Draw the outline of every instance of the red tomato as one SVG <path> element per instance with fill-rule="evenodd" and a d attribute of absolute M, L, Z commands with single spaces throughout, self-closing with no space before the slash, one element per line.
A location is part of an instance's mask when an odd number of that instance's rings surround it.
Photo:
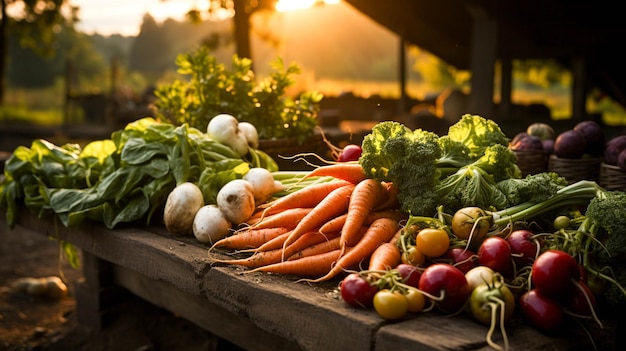
<path fill-rule="evenodd" d="M 578 263 L 573 257 L 564 251 L 556 250 L 548 250 L 537 257 L 532 266 L 531 275 L 531 279 L 536 289 L 549 296 L 555 296 L 560 295 L 568 291 L 571 286 L 571 280 L 578 281 L 580 277 L 580 272 Z"/>
<path fill-rule="evenodd" d="M 539 242 L 534 237 L 534 233 L 528 230 L 515 230 L 506 239 L 510 246 L 513 259 L 518 266 L 520 267 L 532 265 L 537 255 L 539 248 Z"/>
<path fill-rule="evenodd" d="M 493 236 L 484 240 L 477 251 L 478 259 L 478 264 L 490 267 L 496 272 L 500 273 L 505 276 L 509 275 L 512 271 L 512 264 L 511 249 L 507 241 L 501 237 Z"/>
<path fill-rule="evenodd" d="M 424 269 L 420 278 L 419 285 L 419 289 L 433 296 L 442 298 L 432 300 L 437 305 L 439 309 L 445 312 L 456 312 L 465 305 L 470 293 L 467 281 L 463 272 L 451 265 L 446 263 L 435 263 Z"/>
<path fill-rule="evenodd" d="M 338 157 L 337 161 L 341 162 L 358 161 L 362 153 L 362 151 L 361 146 L 354 144 L 349 144 L 344 147 Z"/>
<path fill-rule="evenodd" d="M 349 305 L 355 307 L 367 308 L 373 306 L 373 298 L 379 289 L 374 285 L 373 285 L 364 277 L 356 273 L 351 273 L 342 280 L 340 287 L 341 298 Z"/>
<path fill-rule="evenodd" d="M 530 325 L 539 330 L 545 332 L 552 332 L 558 329 L 563 322 L 564 316 L 561 306 L 554 300 L 535 289 L 532 289 L 523 294 L 519 300 L 519 306 L 523 316 Z"/>

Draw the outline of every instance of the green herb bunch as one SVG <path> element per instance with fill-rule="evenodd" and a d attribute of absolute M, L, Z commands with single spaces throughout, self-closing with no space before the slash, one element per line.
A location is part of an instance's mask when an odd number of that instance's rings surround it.
<path fill-rule="evenodd" d="M 234 55 L 230 68 L 218 62 L 206 47 L 201 47 L 193 52 L 178 55 L 176 62 L 180 74 L 188 76 L 187 80 L 176 80 L 171 84 L 159 86 L 155 92 L 157 97 L 155 104 L 156 117 L 178 125 L 186 123 L 195 128 L 205 131 L 210 119 L 221 113 L 231 114 L 241 121 L 252 123 L 257 129 L 260 139 L 274 139 L 294 137 L 301 143 L 312 135 L 317 125 L 317 117 L 322 94 L 315 92 L 304 92 L 296 100 L 286 96 L 286 89 L 294 83 L 291 77 L 302 72 L 300 68 L 295 62 L 288 66 L 279 58 L 270 63 L 271 71 L 267 78 L 258 82 L 252 69 L 252 60 Z"/>

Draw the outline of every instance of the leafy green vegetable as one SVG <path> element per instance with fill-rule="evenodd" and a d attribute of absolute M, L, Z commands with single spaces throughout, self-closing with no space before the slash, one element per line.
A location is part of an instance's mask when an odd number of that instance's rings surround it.
<path fill-rule="evenodd" d="M 402 209 L 412 215 L 420 215 L 429 216 L 436 213 L 438 206 L 443 205 L 448 213 L 465 206 L 482 206 L 499 209 L 508 206 L 506 195 L 501 192 L 495 184 L 499 181 L 510 178 L 521 178 L 521 173 L 516 163 L 516 156 L 508 147 L 508 140 L 496 123 L 480 116 L 465 114 L 457 123 L 450 127 L 448 134 L 440 137 L 431 132 L 420 129 L 412 131 L 400 123 L 392 121 L 381 122 L 374 126 L 371 133 L 365 136 L 362 146 L 362 154 L 359 161 L 368 177 L 395 183 L 398 188 L 398 199 Z"/>
<path fill-rule="evenodd" d="M 554 172 L 542 172 L 534 174 L 530 174 L 523 178 L 510 178 L 499 181 L 496 185 L 501 192 L 505 194 L 509 206 L 521 204 L 528 201 L 537 203 L 546 200 L 557 193 L 560 189 L 568 185 L 567 179 Z"/>
<path fill-rule="evenodd" d="M 211 118 L 221 113 L 231 114 L 239 120 L 252 123 L 257 129 L 260 139 L 267 139 L 293 137 L 302 142 L 312 135 L 317 124 L 317 116 L 319 112 L 319 103 L 323 96 L 316 92 L 303 92 L 296 101 L 286 95 L 286 89 L 294 83 L 291 77 L 302 72 L 296 64 L 286 66 L 280 58 L 270 64 L 271 71 L 268 77 L 258 83 L 251 68 L 253 63 L 250 59 L 233 56 L 230 69 L 219 63 L 215 57 L 211 55 L 206 47 L 201 47 L 197 51 L 179 55 L 176 60 L 179 73 L 190 77 L 187 81 L 177 80 L 170 84 L 158 87 L 156 91 L 157 100 L 155 104 L 157 117 L 178 125 L 185 123 L 200 130 L 205 130 Z"/>
<path fill-rule="evenodd" d="M 228 147 L 211 139 L 204 133 L 185 124 L 178 126 L 158 122 L 151 118 L 144 118 L 129 124 L 123 129 L 113 133 L 110 140 L 94 141 L 82 149 L 77 145 L 56 146 L 44 140 L 35 140 L 29 148 L 19 146 L 5 164 L 5 178 L 0 185 L 0 209 L 6 209 L 8 224 L 14 226 L 20 201 L 40 217 L 56 213 L 64 225 L 71 226 L 90 220 L 103 222 L 110 229 L 123 222 L 131 222 L 144 219 L 149 223 L 155 211 L 162 208 L 169 193 L 175 186 L 188 180 L 199 185 L 207 203 L 213 203 L 217 192 L 223 184 L 233 179 L 242 177 L 250 167 L 263 167 L 276 172 L 278 168 L 273 159 L 261 151 L 251 149 L 249 159 L 243 159 Z"/>

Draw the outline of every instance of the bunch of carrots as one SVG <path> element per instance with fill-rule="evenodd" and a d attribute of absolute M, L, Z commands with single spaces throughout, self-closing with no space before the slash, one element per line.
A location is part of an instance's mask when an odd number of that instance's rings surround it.
<path fill-rule="evenodd" d="M 259 271 L 306 277 L 302 279 L 311 282 L 318 282 L 331 279 L 351 269 L 361 269 L 365 264 L 370 269 L 382 269 L 394 267 L 401 261 L 401 251 L 397 244 L 406 215 L 398 210 L 397 191 L 393 184 L 367 178 L 359 164 L 355 162 L 325 165 L 308 172 L 302 179 L 316 177 L 329 177 L 333 180 L 312 184 L 258 206 L 257 210 L 244 226 L 233 234 L 214 243 L 209 250 L 216 248 L 232 249 L 239 254 L 246 254 L 243 258 L 216 260 L 216 262 L 247 267 L 249 272 Z"/>

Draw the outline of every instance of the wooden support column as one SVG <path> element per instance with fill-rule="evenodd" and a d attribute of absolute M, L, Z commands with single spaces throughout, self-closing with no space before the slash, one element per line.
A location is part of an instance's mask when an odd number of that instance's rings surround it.
<path fill-rule="evenodd" d="M 586 61 L 584 57 L 580 56 L 577 56 L 572 59 L 571 68 L 573 77 L 572 92 L 572 116 L 573 120 L 583 120 L 587 114 L 586 109 Z"/>
<path fill-rule="evenodd" d="M 472 76 L 471 79 L 471 91 L 469 96 L 468 109 L 467 113 L 477 114 L 487 118 L 491 118 L 493 113 L 494 71 L 496 55 L 497 37 L 497 24 L 495 20 L 488 18 L 484 15 L 474 17 L 472 29 L 471 59 L 470 66 Z"/>
<path fill-rule="evenodd" d="M 498 117 L 504 121 L 509 118 L 510 119 L 512 102 L 511 103 L 512 93 L 512 59 L 506 58 L 501 60 L 500 71 L 500 101 L 498 111 Z"/>
<path fill-rule="evenodd" d="M 398 109 L 397 113 L 400 118 L 407 113 L 407 109 L 408 101 L 406 90 L 406 79 L 407 75 L 406 64 L 406 40 L 404 35 L 400 35 L 399 40 L 399 53 L 398 70 L 400 90 L 400 95 L 398 103 Z"/>

